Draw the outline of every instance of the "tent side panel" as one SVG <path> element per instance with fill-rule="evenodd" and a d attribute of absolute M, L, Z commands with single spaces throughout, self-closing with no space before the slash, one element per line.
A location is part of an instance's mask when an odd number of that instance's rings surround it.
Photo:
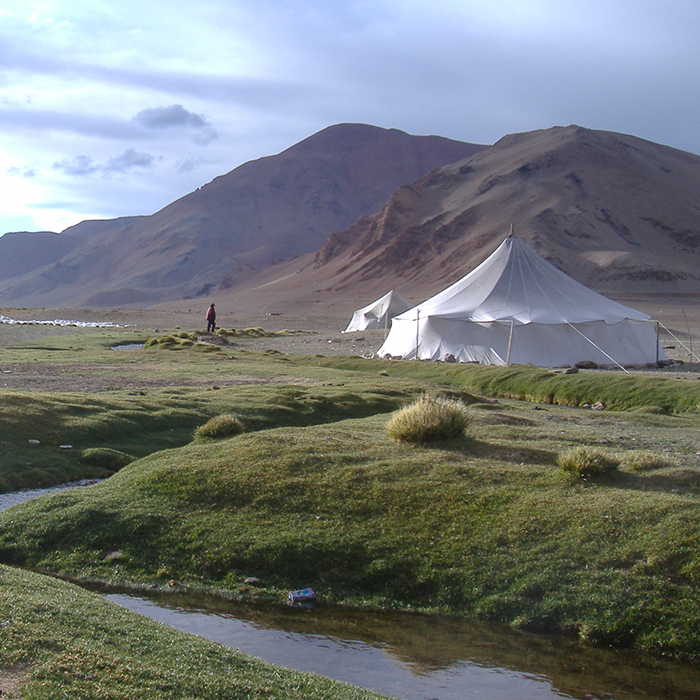
<path fill-rule="evenodd" d="M 653 322 L 627 320 L 608 325 L 603 321 L 578 324 L 514 324 L 509 363 L 548 367 L 571 365 L 584 361 L 591 361 L 601 365 L 644 365 L 654 363 L 657 358 L 657 339 Z M 418 342 L 418 359 L 441 360 L 452 354 L 458 361 L 500 365 L 506 364 L 510 340 L 511 323 L 479 323 L 434 317 L 420 320 L 419 330 L 414 319 L 394 319 L 391 331 L 378 354 L 396 356 L 408 359 L 416 358 L 416 342 Z M 659 359 L 665 359 L 664 351 L 659 351 Z"/>

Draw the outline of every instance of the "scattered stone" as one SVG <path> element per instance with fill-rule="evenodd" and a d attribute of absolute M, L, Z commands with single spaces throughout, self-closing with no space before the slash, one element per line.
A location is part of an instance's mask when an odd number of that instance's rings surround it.
<path fill-rule="evenodd" d="M 456 363 L 457 361 L 456 357 L 452 354 L 449 353 L 444 356 L 443 361 L 447 363 Z"/>
<path fill-rule="evenodd" d="M 599 438 L 594 441 L 598 444 L 610 444 L 611 442 L 611 440 L 604 438 Z"/>
<path fill-rule="evenodd" d="M 581 369 L 598 369 L 598 364 L 594 362 L 589 360 L 590 361 L 581 361 L 576 363 L 574 367 Z"/>
<path fill-rule="evenodd" d="M 591 404 L 587 403 L 584 404 L 580 407 L 586 409 L 591 409 Z"/>
<path fill-rule="evenodd" d="M 178 582 L 175 580 L 171 580 L 167 582 L 168 587 L 174 587 L 178 585 Z"/>
<path fill-rule="evenodd" d="M 72 450 L 73 448 L 73 446 L 69 444 L 63 444 L 58 446 L 61 449 L 68 450 Z"/>
<path fill-rule="evenodd" d="M 253 586 L 257 586 L 261 584 L 261 580 L 259 578 L 252 576 L 253 577 L 248 577 L 244 580 L 244 584 Z"/>
<path fill-rule="evenodd" d="M 574 374 L 579 373 L 579 368 L 575 367 L 570 367 L 564 370 L 564 374 Z"/>
<path fill-rule="evenodd" d="M 29 439 L 28 442 L 30 444 L 37 445 L 41 444 L 39 439 Z"/>
<path fill-rule="evenodd" d="M 594 403 L 591 407 L 592 410 L 597 410 L 601 411 L 606 409 L 605 408 L 604 404 L 600 401 Z"/>

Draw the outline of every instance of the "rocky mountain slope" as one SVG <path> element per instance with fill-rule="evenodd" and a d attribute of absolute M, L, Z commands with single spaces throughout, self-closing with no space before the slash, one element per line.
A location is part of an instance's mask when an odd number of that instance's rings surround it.
<path fill-rule="evenodd" d="M 358 298 L 357 307 L 395 287 L 412 301 L 419 301 L 451 284 L 476 266 L 500 244 L 513 223 L 516 234 L 541 255 L 574 278 L 602 293 L 671 294 L 699 292 L 700 272 L 700 157 L 629 136 L 569 126 L 506 136 L 491 147 L 397 189 L 379 213 L 359 220 L 346 230 L 330 236 L 318 253 L 255 278 L 237 292 L 242 297 L 249 288 L 255 294 L 311 303 L 321 295 Z"/>
<path fill-rule="evenodd" d="M 335 306 L 354 309 L 396 287 L 409 301 L 419 301 L 451 284 L 476 266 L 499 245 L 513 224 L 517 236 L 563 271 L 597 291 L 610 294 L 697 294 L 700 280 L 700 157 L 626 135 L 568 126 L 506 136 L 489 148 L 361 125 L 341 125 L 324 130 L 279 155 L 248 163 L 149 217 L 83 223 L 60 234 L 21 234 L 0 239 L 0 305 L 89 306 L 143 305 L 206 295 L 228 300 L 229 307 L 259 313 Z M 26 241 L 36 248 L 27 263 Z"/>
<path fill-rule="evenodd" d="M 398 186 L 415 180 L 436 167 L 457 161 L 485 147 L 432 136 L 412 136 L 397 130 L 358 124 L 343 124 L 327 128 L 279 154 L 246 163 L 150 216 L 83 222 L 60 233 L 9 233 L 0 238 L 0 306 L 95 306 L 142 305 L 205 294 L 217 286 L 233 284 L 275 260 L 290 258 L 317 250 L 331 232 L 348 228 L 357 218 L 377 212 Z"/>

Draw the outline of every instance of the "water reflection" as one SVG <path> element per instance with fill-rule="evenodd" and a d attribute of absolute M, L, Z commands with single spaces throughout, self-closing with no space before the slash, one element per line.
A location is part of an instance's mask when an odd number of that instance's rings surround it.
<path fill-rule="evenodd" d="M 0 493 L 0 512 L 10 507 L 29 500 L 61 490 L 88 486 L 99 482 L 101 479 L 85 479 L 79 481 L 71 482 L 46 488 L 36 489 L 28 489 L 17 491 L 4 493 Z"/>
<path fill-rule="evenodd" d="M 589 649 L 566 639 L 532 636 L 495 625 L 406 614 L 381 614 L 337 609 L 321 606 L 311 611 L 271 605 L 234 605 L 203 596 L 169 594 L 165 596 L 139 597 L 123 593 L 110 593 L 109 599 L 163 622 L 286 667 L 310 671 L 409 700 L 489 698 L 495 700 L 574 698 L 582 700 L 610 699 L 623 700 L 696 700 L 700 695 L 700 669 L 619 650 Z"/>

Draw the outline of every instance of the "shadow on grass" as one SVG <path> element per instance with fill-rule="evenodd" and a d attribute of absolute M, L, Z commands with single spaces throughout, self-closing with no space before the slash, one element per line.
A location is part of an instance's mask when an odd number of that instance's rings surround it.
<path fill-rule="evenodd" d="M 622 471 L 615 471 L 596 480 L 605 483 L 606 485 L 640 491 L 653 491 L 682 494 L 700 494 L 700 471 L 689 469 L 678 468 L 676 469 L 667 469 L 654 473 L 633 473 Z"/>
<path fill-rule="evenodd" d="M 472 455 L 480 458 L 516 464 L 526 464 L 557 465 L 557 453 L 552 451 L 539 449 L 497 445 L 466 436 L 447 440 L 421 443 L 415 446 L 425 449 Z"/>

